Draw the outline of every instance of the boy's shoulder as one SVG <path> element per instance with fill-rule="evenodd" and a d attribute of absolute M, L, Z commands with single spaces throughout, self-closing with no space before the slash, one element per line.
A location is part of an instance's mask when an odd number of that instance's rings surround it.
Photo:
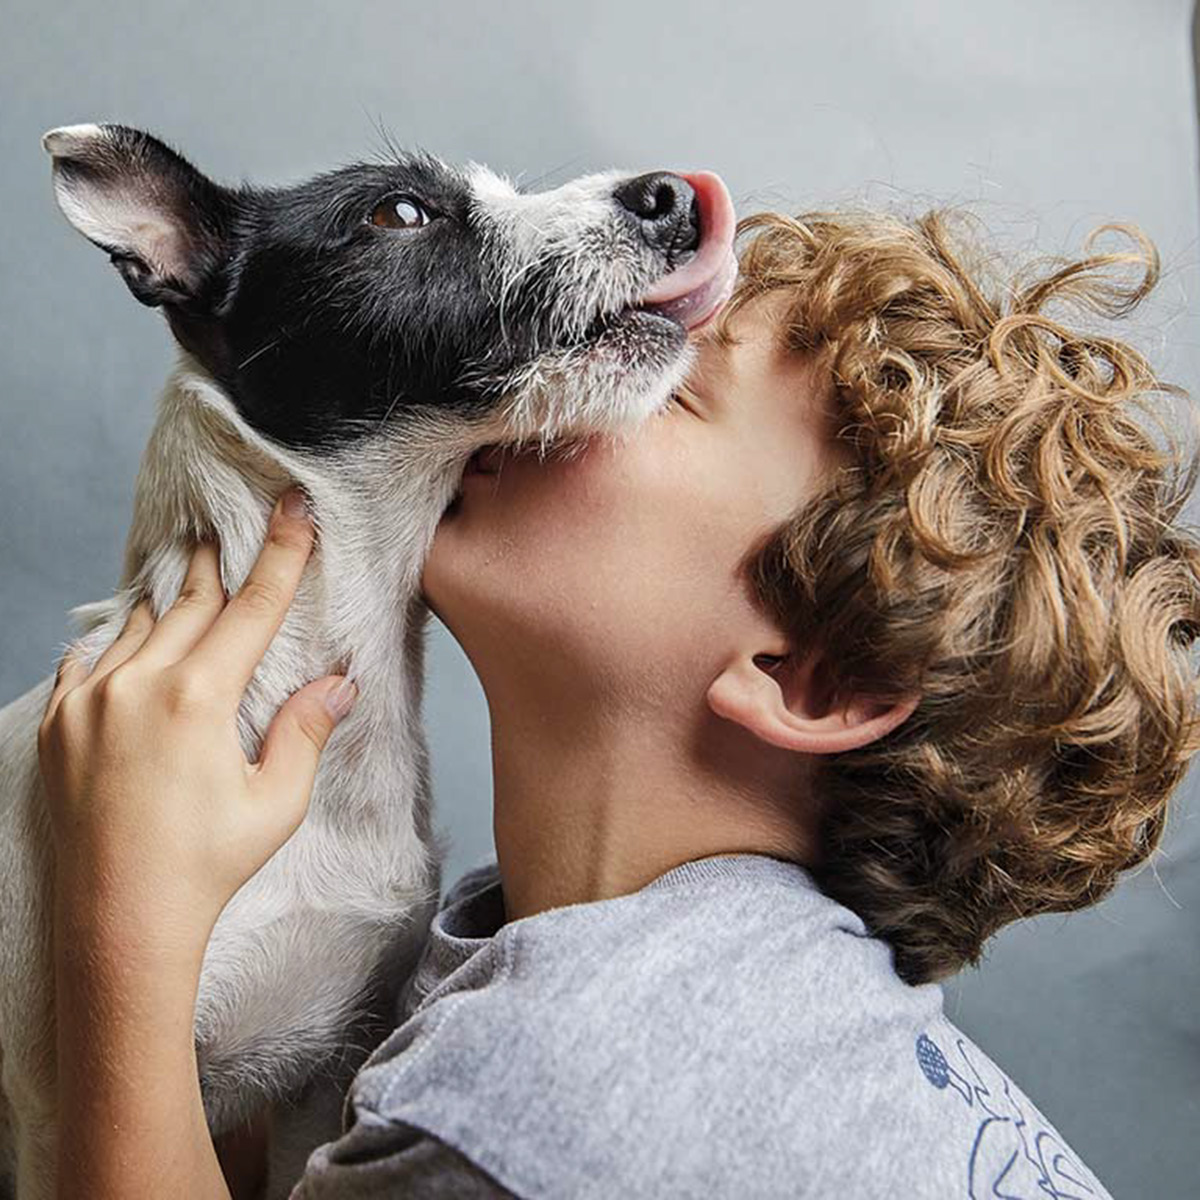
<path fill-rule="evenodd" d="M 908 986 L 895 974 L 888 945 L 868 935 L 858 917 L 818 891 L 796 864 L 739 860 L 692 864 L 627 897 L 555 909 L 501 926 L 405 1023 L 376 1083 L 359 1093 L 378 1113 L 435 1133 L 521 1195 L 904 1194 L 916 1197 L 973 1194 L 1105 1196 L 1105 1192 L 1018 1087 L 944 1015 L 939 985 Z M 499 886 L 494 868 L 483 867 L 458 880 L 443 909 L 452 932 L 463 913 L 495 911 L 485 894 Z"/>

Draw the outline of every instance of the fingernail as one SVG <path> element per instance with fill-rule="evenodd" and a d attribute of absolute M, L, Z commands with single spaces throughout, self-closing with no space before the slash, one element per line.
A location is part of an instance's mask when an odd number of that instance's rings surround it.
<path fill-rule="evenodd" d="M 326 696 L 326 706 L 335 722 L 341 721 L 353 708 L 358 695 L 358 690 L 356 684 L 348 678 L 344 678 L 330 689 Z"/>
<path fill-rule="evenodd" d="M 307 499 L 302 489 L 293 486 L 283 493 L 282 500 L 282 512 L 287 516 L 293 518 L 307 518 L 309 514 Z"/>

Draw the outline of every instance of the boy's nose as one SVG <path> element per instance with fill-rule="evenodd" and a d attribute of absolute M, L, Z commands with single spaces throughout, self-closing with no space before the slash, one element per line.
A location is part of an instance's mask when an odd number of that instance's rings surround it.
<path fill-rule="evenodd" d="M 637 221 L 642 238 L 650 248 L 667 257 L 668 265 L 673 267 L 678 257 L 697 248 L 700 241 L 700 222 L 698 198 L 689 182 L 678 175 L 668 172 L 654 172 L 634 177 L 619 184 L 613 191 L 614 200 Z"/>

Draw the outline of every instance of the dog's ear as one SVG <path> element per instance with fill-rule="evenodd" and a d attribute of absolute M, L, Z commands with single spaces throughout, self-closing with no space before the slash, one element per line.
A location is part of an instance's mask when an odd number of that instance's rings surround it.
<path fill-rule="evenodd" d="M 149 306 L 178 306 L 192 312 L 208 312 L 220 299 L 222 273 L 229 254 L 230 232 L 237 205 L 236 194 L 210 180 L 171 148 L 149 134 L 116 124 L 62 126 L 45 133 L 41 144 L 52 157 L 55 194 L 60 207 L 72 225 L 108 254 L 136 298 Z"/>

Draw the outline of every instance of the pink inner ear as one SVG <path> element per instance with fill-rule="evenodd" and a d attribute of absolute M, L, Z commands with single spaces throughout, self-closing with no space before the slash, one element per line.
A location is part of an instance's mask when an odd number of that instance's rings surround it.
<path fill-rule="evenodd" d="M 158 196 L 155 181 L 142 174 L 114 176 L 64 157 L 56 157 L 54 163 L 54 194 L 65 217 L 87 239 L 108 250 L 139 258 L 156 275 L 183 281 L 189 276 L 187 235 Z"/>
<path fill-rule="evenodd" d="M 183 233 L 167 214 L 154 205 L 151 187 L 140 194 L 129 180 L 116 187 L 100 178 L 83 177 L 56 164 L 55 175 L 56 195 L 61 209 L 71 224 L 88 238 L 104 247 L 138 257 L 157 274 L 182 279 L 188 276 L 187 247 Z"/>

